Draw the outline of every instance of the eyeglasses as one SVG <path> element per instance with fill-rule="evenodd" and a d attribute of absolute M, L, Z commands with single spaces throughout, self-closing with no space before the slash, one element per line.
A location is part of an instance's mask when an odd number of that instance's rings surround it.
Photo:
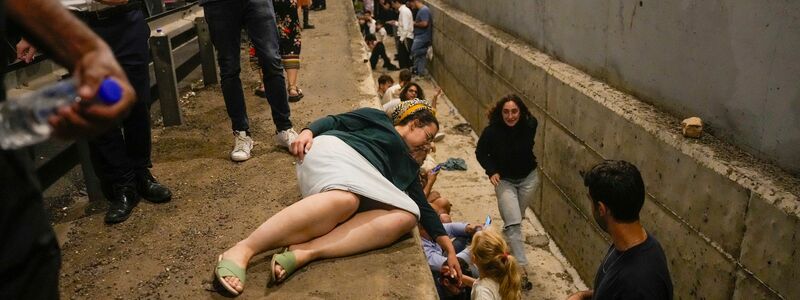
<path fill-rule="evenodd" d="M 426 141 L 427 143 L 431 143 L 433 142 L 435 138 L 435 134 L 432 134 L 427 131 L 424 127 L 420 128 L 422 129 L 426 136 Z"/>

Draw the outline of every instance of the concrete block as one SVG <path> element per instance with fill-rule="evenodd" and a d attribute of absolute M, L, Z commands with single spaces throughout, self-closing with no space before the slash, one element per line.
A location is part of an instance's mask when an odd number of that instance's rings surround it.
<path fill-rule="evenodd" d="M 741 263 L 769 286 L 788 299 L 800 299 L 800 289 L 797 284 L 797 278 L 800 278 L 800 233 L 800 220 L 796 214 L 788 214 L 774 205 L 766 201 L 755 193 L 748 208 L 746 223 L 746 231 L 742 243 L 742 249 L 740 259 Z"/>
<path fill-rule="evenodd" d="M 609 159 L 622 159 L 632 162 L 640 169 L 648 192 L 718 244 L 727 252 L 735 255 L 739 250 L 744 230 L 744 215 L 749 195 L 748 190 L 683 153 L 671 143 L 665 142 L 646 130 L 643 126 L 634 124 L 629 118 L 637 116 L 637 108 L 630 108 L 626 111 L 613 110 L 609 103 L 591 97 L 573 86 L 574 82 L 548 81 L 548 110 L 555 119 L 574 132 L 575 136 L 585 142 L 588 148 L 594 149 L 603 157 Z"/>
<path fill-rule="evenodd" d="M 587 191 L 583 184 L 583 180 L 580 172 L 588 170 L 589 168 L 602 160 L 600 156 L 586 148 L 580 141 L 576 140 L 559 126 L 551 123 L 546 128 L 544 143 L 544 156 L 546 159 L 544 166 L 554 182 L 574 205 L 580 209 L 582 213 L 588 216 L 592 215 L 592 208 L 591 203 L 587 195 Z"/>
<path fill-rule="evenodd" d="M 513 84 L 515 88 L 521 91 L 522 96 L 530 100 L 533 105 L 529 105 L 530 109 L 542 110 L 546 108 L 546 87 L 548 74 L 538 65 L 533 64 L 520 53 L 510 53 L 510 55 L 504 56 L 506 63 L 512 66 L 510 77 L 504 77 Z"/>
<path fill-rule="evenodd" d="M 737 300 L 764 299 L 781 299 L 781 297 L 751 275 L 740 269 L 736 271 L 736 284 L 732 299 Z"/>
<path fill-rule="evenodd" d="M 668 261 L 676 299 L 730 299 L 734 288 L 734 280 L 735 264 L 728 259 L 693 231 L 688 228 L 657 204 L 654 199 L 648 196 L 645 201 L 645 205 L 640 213 L 640 219 L 646 230 L 660 242 L 665 252 Z"/>
<path fill-rule="evenodd" d="M 573 206 L 546 176 L 542 176 L 542 205 L 541 212 L 538 216 L 546 230 L 553 238 L 563 253 L 585 282 L 592 283 L 598 267 L 610 243 L 596 226 L 590 216 L 586 216 Z"/>

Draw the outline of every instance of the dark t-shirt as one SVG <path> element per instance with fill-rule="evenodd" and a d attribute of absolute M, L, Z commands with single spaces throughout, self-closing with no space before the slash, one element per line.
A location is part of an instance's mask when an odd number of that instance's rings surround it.
<path fill-rule="evenodd" d="M 647 239 L 642 243 L 623 252 L 616 250 L 612 245 L 597 271 L 594 286 L 593 299 L 649 299 L 656 300 L 673 298 L 673 287 L 670 276 L 665 255 L 658 241 L 649 234 Z"/>

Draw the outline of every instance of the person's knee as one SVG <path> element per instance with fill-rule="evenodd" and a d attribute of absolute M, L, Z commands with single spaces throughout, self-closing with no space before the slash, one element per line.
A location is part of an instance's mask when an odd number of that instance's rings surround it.
<path fill-rule="evenodd" d="M 406 211 L 399 211 L 396 214 L 394 227 L 395 226 L 400 229 L 402 233 L 406 233 L 412 229 L 417 225 L 417 219 L 415 215 Z"/>
<path fill-rule="evenodd" d="M 355 194 L 350 192 L 337 190 L 332 190 L 334 191 L 330 191 L 334 195 L 333 199 L 334 199 L 332 204 L 345 210 L 350 210 L 354 212 L 358 209 L 360 202 L 359 197 Z"/>

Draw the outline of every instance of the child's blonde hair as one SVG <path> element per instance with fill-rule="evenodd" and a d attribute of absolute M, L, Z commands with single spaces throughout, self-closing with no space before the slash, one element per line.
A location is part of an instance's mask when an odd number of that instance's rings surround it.
<path fill-rule="evenodd" d="M 521 299 L 521 278 L 517 261 L 509 252 L 509 247 L 500 234 L 495 231 L 490 229 L 486 229 L 475 234 L 472 240 L 471 247 L 473 262 L 478 268 L 480 272 L 480 277 L 489 278 L 500 284 L 500 293 L 503 300 L 516 300 Z"/>

